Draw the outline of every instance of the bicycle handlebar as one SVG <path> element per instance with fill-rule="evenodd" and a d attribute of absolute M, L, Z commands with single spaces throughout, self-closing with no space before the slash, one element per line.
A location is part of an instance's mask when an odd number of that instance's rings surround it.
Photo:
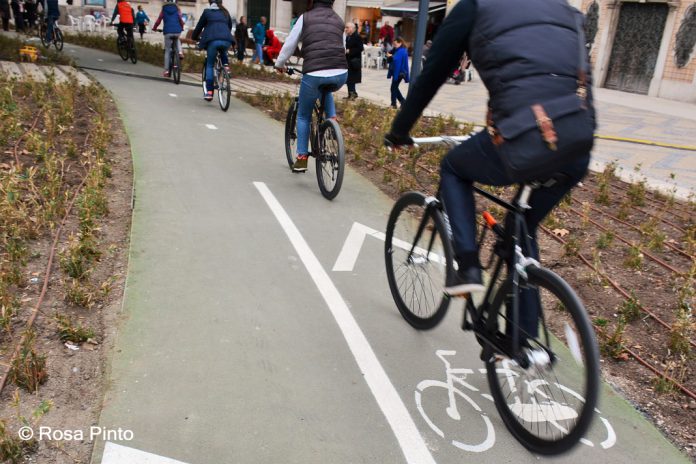
<path fill-rule="evenodd" d="M 304 73 L 300 70 L 296 68 L 292 67 L 286 67 L 286 71 L 289 76 L 293 75 L 295 73 L 302 74 Z"/>

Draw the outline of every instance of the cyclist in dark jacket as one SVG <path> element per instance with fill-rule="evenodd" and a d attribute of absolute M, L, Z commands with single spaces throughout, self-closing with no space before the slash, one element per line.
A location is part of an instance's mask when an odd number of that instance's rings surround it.
<path fill-rule="evenodd" d="M 472 182 L 500 186 L 518 183 L 504 168 L 499 153 L 499 138 L 494 139 L 495 126 L 520 110 L 552 98 L 574 95 L 578 92 L 578 49 L 581 44 L 577 26 L 582 17 L 581 13 L 569 6 L 566 0 L 527 0 L 523 9 L 510 9 L 505 0 L 460 0 L 444 21 L 435 38 L 423 71 L 416 80 L 385 141 L 393 145 L 411 145 L 412 141 L 408 134 L 423 111 L 466 51 L 489 92 L 490 130 L 481 131 L 449 152 L 441 162 L 441 197 L 452 228 L 455 257 L 458 263 L 457 273 L 446 284 L 445 293 L 456 296 L 484 290 L 476 240 L 475 207 Z M 566 176 L 551 187 L 534 190 L 529 200 L 531 208 L 526 214 L 527 227 L 531 238 L 532 250 L 526 250 L 532 258 L 539 259 L 536 238 L 537 226 L 561 199 L 586 173 L 590 157 L 589 147 L 586 155 L 559 170 Z M 529 287 L 522 291 L 520 299 L 521 326 L 532 335 L 537 331 L 538 293 Z M 591 91 L 588 77 L 586 104 L 594 121 Z"/>
<path fill-rule="evenodd" d="M 56 23 L 60 16 L 58 4 L 58 0 L 45 0 L 45 14 L 47 25 L 46 39 L 46 43 L 50 45 L 53 37 L 53 30 Z"/>
<path fill-rule="evenodd" d="M 232 20 L 228 11 L 219 2 L 219 0 L 210 0 L 210 7 L 205 10 L 198 22 L 192 36 L 192 40 L 199 40 L 199 48 L 207 51 L 206 70 L 206 92 L 204 97 L 207 101 L 211 101 L 213 97 L 213 68 L 218 50 L 220 51 L 222 62 L 229 73 L 228 50 L 234 42 L 231 31 L 232 27 Z"/>
<path fill-rule="evenodd" d="M 174 2 L 174 0 L 167 0 L 162 9 L 152 29 L 156 31 L 159 25 L 163 20 L 164 45 L 165 43 L 164 58 L 164 77 L 169 77 L 170 56 L 172 40 L 176 40 L 177 46 L 177 51 L 180 57 L 183 58 L 183 52 L 180 39 L 180 35 L 183 30 L 184 22 L 181 11 Z"/>

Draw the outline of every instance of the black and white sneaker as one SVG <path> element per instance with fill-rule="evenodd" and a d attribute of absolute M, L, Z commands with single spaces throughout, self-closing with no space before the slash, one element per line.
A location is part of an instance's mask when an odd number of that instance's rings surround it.
<path fill-rule="evenodd" d="M 445 294 L 454 297 L 465 297 L 472 293 L 483 292 L 485 288 L 482 281 L 481 269 L 475 265 L 467 268 L 461 268 L 454 273 L 453 275 L 448 277 L 444 290 Z"/>

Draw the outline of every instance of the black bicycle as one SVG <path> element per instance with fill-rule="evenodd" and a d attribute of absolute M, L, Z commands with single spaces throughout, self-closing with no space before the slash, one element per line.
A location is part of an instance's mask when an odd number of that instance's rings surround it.
<path fill-rule="evenodd" d="M 136 64 L 138 59 L 135 41 L 133 36 L 124 30 L 123 34 L 119 34 L 117 38 L 117 46 L 119 54 L 123 61 L 127 61 L 130 57 L 131 63 Z"/>
<path fill-rule="evenodd" d="M 47 38 L 47 31 L 48 25 L 47 23 L 48 19 L 44 20 L 40 20 L 39 33 L 40 39 L 43 46 L 48 48 L 53 44 L 58 51 L 62 51 L 64 44 L 63 34 L 54 18 L 49 19 L 53 22 L 53 27 L 51 37 L 49 41 Z"/>
<path fill-rule="evenodd" d="M 581 300 L 563 279 L 528 256 L 531 246 L 525 219 L 529 197 L 534 190 L 551 186 L 560 179 L 558 174 L 549 178 L 521 184 L 511 203 L 475 185 L 475 192 L 508 211 L 503 225 L 498 224 L 490 213 L 483 211 L 484 220 L 479 237 L 480 250 L 489 244 L 490 254 L 485 268 L 490 274 L 484 298 L 466 298 L 462 329 L 473 331 L 482 349 L 481 358 L 485 363 L 489 385 L 497 409 L 508 429 L 523 446 L 535 453 L 549 455 L 563 453 L 579 442 L 589 428 L 597 402 L 599 385 L 599 354 L 593 330 Z M 442 320 L 452 299 L 443 293 L 447 276 L 456 271 L 449 220 L 438 197 L 429 197 L 417 191 L 403 194 L 393 207 L 387 225 L 385 247 L 386 270 L 391 292 L 397 307 L 408 323 L 418 330 L 432 329 Z M 520 321 L 520 299 L 539 304 L 538 331 L 522 329 Z M 413 140 L 416 144 L 443 143 L 453 146 L 469 137 L 432 137 Z"/>
<path fill-rule="evenodd" d="M 323 196 L 330 200 L 334 199 L 338 194 L 341 188 L 345 166 L 345 145 L 340 127 L 334 119 L 325 119 L 325 101 L 328 94 L 338 90 L 334 85 L 320 87 L 321 95 L 320 101 L 315 103 L 312 120 L 310 126 L 310 142 L 311 150 L 309 155 L 316 158 L 316 174 L 319 187 Z M 287 161 L 291 169 L 297 154 L 297 131 L 296 127 L 299 98 L 297 95 L 291 104 L 286 117 L 285 130 L 285 148 Z M 287 68 L 288 75 L 302 72 L 294 68 Z"/>
<path fill-rule="evenodd" d="M 231 94 L 230 73 L 224 68 L 222 61 L 222 53 L 228 53 L 224 48 L 218 48 L 215 62 L 213 68 L 213 90 L 218 90 L 218 99 L 221 110 L 226 112 L 230 106 Z M 206 87 L 206 63 L 204 60 L 201 78 L 204 97 L 205 97 L 208 89 Z"/>
<path fill-rule="evenodd" d="M 170 40 L 169 65 L 168 70 L 169 76 L 173 79 L 174 83 L 178 85 L 180 83 L 181 71 L 181 59 L 178 52 L 178 44 L 179 36 L 174 36 L 166 37 L 165 35 L 165 40 Z M 155 32 L 159 32 L 159 30 L 154 30 Z"/>

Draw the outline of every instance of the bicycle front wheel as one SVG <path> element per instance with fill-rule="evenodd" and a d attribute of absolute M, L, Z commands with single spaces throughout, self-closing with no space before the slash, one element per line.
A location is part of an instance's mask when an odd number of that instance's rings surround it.
<path fill-rule="evenodd" d="M 322 194 L 325 198 L 331 200 L 335 198 L 340 191 L 342 184 L 345 165 L 345 146 L 341 130 L 337 122 L 331 118 L 323 122 L 319 128 L 319 152 L 316 158 L 316 173 L 319 187 Z"/>
<path fill-rule="evenodd" d="M 64 46 L 64 41 L 62 31 L 56 27 L 54 30 L 54 36 L 55 34 L 54 43 L 56 49 L 61 52 Z"/>
<path fill-rule="evenodd" d="M 129 39 L 130 55 L 130 59 L 133 64 L 137 64 L 138 59 L 137 56 L 137 50 L 134 41 L 131 39 Z"/>
<path fill-rule="evenodd" d="M 540 305 L 538 335 L 525 332 L 506 317 L 506 302 L 511 302 L 511 283 L 502 285 L 493 301 L 500 306 L 499 314 L 506 327 L 505 331 L 518 330 L 528 347 L 524 352 L 530 364 L 524 368 L 516 361 L 495 353 L 489 346 L 485 348 L 484 353 L 490 389 L 497 409 L 508 429 L 522 445 L 534 453 L 549 455 L 564 453 L 578 443 L 588 430 L 592 420 L 598 397 L 599 381 L 599 354 L 593 330 L 584 307 L 574 291 L 556 274 L 543 268 L 527 267 L 528 278 L 520 295 L 520 311 L 525 311 L 530 304 Z"/>
<path fill-rule="evenodd" d="M 396 306 L 406 321 L 416 329 L 425 330 L 435 327 L 445 316 L 450 300 L 445 296 L 444 289 L 448 270 L 452 273 L 453 265 L 453 252 L 442 211 L 435 205 L 430 205 L 430 201 L 420 192 L 408 192 L 397 201 L 390 214 L 386 230 L 385 245 L 385 257 L 386 271 L 390 289 Z"/>
<path fill-rule="evenodd" d="M 46 37 L 47 33 L 47 26 L 43 23 L 41 23 L 39 27 L 39 34 L 41 42 L 44 47 L 48 47 L 50 46 L 50 42 L 48 41 Z"/>
<path fill-rule="evenodd" d="M 225 69 L 218 69 L 218 96 L 220 107 L 223 111 L 227 111 L 229 107 L 231 98 L 231 93 L 230 78 L 228 73 L 223 70 Z"/>
<path fill-rule="evenodd" d="M 297 153 L 297 132 L 296 128 L 297 114 L 297 107 L 298 103 L 295 99 L 289 107 L 285 123 L 285 147 L 286 159 L 291 170 Z"/>

